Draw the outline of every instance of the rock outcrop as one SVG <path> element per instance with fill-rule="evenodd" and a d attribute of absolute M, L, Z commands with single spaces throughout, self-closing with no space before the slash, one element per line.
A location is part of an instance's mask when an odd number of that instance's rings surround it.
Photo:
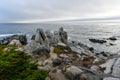
<path fill-rule="evenodd" d="M 49 41 L 43 29 L 37 29 L 36 31 L 35 40 L 36 42 L 41 44 L 42 45 L 50 46 L 49 45 Z"/>
<path fill-rule="evenodd" d="M 14 43 L 12 42 L 18 42 L 19 41 L 21 45 L 26 45 L 27 43 L 27 39 L 26 35 L 15 35 L 11 36 L 0 41 L 0 44 L 4 45 L 8 45 L 10 42 Z M 14 41 L 12 41 L 13 39 Z M 16 40 L 17 41 L 15 41 L 15 40 Z"/>
<path fill-rule="evenodd" d="M 66 44 L 68 44 L 68 40 L 67 31 L 66 33 L 62 27 L 59 29 L 59 35 L 60 41 Z"/>
<path fill-rule="evenodd" d="M 96 51 L 93 47 L 89 47 L 85 45 L 80 42 L 72 40 L 68 40 L 67 32 L 63 30 L 62 26 L 58 31 L 53 32 L 49 31 L 45 31 L 42 29 L 37 29 L 35 35 L 33 35 L 32 39 L 28 44 L 27 41 L 26 36 L 19 35 L 21 36 L 15 35 L 13 36 L 0 41 L 1 44 L 10 46 L 7 44 L 14 45 L 19 45 L 23 47 L 22 51 L 27 52 L 25 53 L 32 55 L 31 60 L 36 61 L 38 61 L 39 66 L 38 67 L 39 70 L 45 70 L 49 73 L 45 80 L 120 80 L 120 56 L 108 53 L 103 51 L 101 52 Z M 91 42 L 103 44 L 104 43 L 106 43 L 106 40 L 93 39 L 89 39 Z M 3 52 L 8 52 L 10 48 L 10 47 L 3 49 Z M 111 40 L 115 40 L 115 38 L 111 38 Z M 17 50 L 19 50 L 18 48 Z"/>

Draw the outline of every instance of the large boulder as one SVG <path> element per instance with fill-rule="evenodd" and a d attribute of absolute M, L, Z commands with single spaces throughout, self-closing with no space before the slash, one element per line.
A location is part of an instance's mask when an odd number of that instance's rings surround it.
<path fill-rule="evenodd" d="M 28 44 L 25 46 L 24 47 L 24 51 L 28 53 L 32 53 L 34 55 L 42 55 L 46 54 L 47 55 L 50 51 L 49 47 L 48 47 L 44 45 L 40 45 L 42 44 L 35 42 L 37 41 L 32 40 L 34 41 L 32 41 Z"/>
<path fill-rule="evenodd" d="M 10 45 L 14 45 L 21 46 L 22 45 L 19 40 L 14 39 L 8 44 Z"/>
<path fill-rule="evenodd" d="M 78 79 L 83 72 L 82 70 L 75 66 L 71 66 L 67 68 L 66 68 L 64 72 L 64 73 L 69 80 L 74 80 Z"/>

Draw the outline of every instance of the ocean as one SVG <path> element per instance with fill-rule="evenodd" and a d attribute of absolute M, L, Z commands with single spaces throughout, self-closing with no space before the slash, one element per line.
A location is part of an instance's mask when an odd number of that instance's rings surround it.
<path fill-rule="evenodd" d="M 47 23 L 0 23 L 0 39 L 2 39 L 8 36 L 10 36 L 16 34 L 27 34 L 27 37 L 31 37 L 35 32 L 37 28 L 43 28 L 45 30 L 57 31 L 60 27 L 63 27 L 66 32 L 68 32 L 68 35 L 70 39 L 79 41 L 84 44 L 85 44 L 90 47 L 94 47 L 96 50 L 101 51 L 109 52 L 115 54 L 115 53 L 119 53 L 120 49 L 120 23 L 110 22 L 65 22 L 57 23 L 59 22 L 53 23 L 55 22 L 51 22 Z M 117 40 L 115 41 L 110 41 L 107 43 L 112 43 L 116 45 L 109 46 L 109 44 L 103 44 L 93 43 L 89 41 L 89 38 L 98 38 L 96 39 L 107 38 L 111 37 L 113 36 L 117 38 Z"/>

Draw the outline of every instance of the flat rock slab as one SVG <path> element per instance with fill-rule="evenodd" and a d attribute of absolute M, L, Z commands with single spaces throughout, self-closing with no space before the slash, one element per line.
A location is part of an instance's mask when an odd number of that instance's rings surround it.
<path fill-rule="evenodd" d="M 120 80 L 119 78 L 115 78 L 109 77 L 107 78 L 102 79 L 104 80 Z"/>
<path fill-rule="evenodd" d="M 113 70 L 112 75 L 116 77 L 120 77 L 120 58 L 118 58 L 118 59 L 115 63 L 113 67 Z"/>

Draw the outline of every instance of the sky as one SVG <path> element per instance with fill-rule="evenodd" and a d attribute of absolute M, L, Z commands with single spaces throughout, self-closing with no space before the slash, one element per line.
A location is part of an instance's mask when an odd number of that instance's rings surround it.
<path fill-rule="evenodd" d="M 68 20 L 87 20 L 98 19 L 96 20 L 103 19 L 111 19 L 120 20 L 120 0 L 0 0 L 0 23 L 5 22 L 38 22 L 51 21 Z"/>

